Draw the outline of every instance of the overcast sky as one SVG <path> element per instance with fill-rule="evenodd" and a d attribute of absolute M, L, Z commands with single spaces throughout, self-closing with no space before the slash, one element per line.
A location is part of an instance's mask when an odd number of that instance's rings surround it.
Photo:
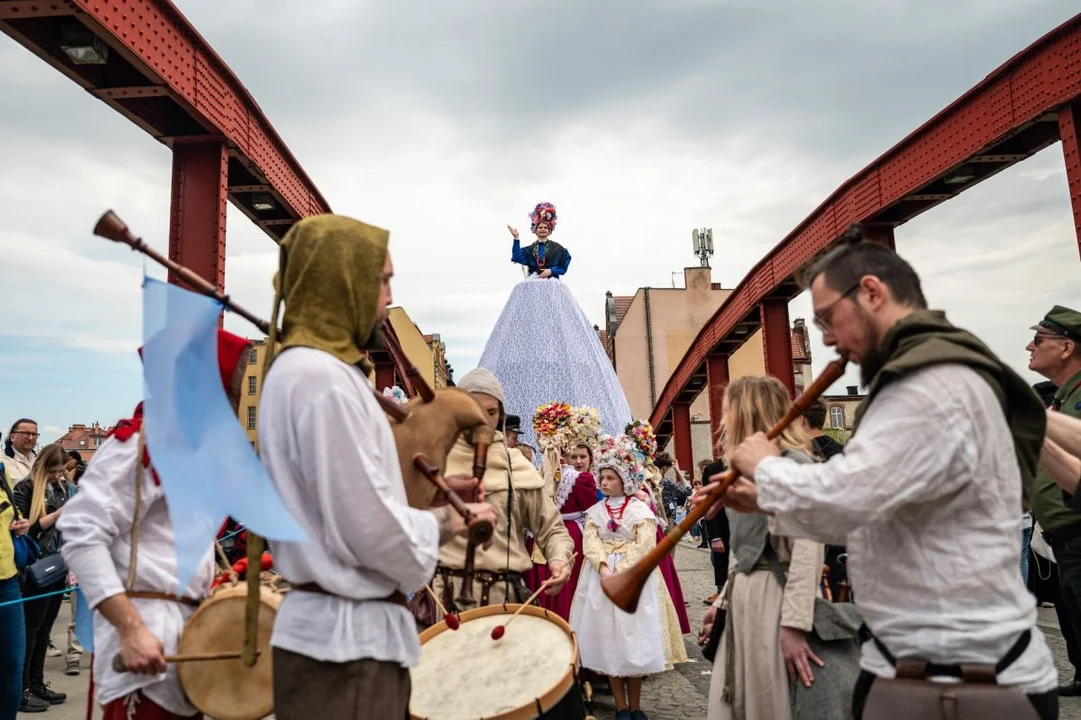
<path fill-rule="evenodd" d="M 672 273 L 691 263 L 690 229 L 705 225 L 715 229 L 714 277 L 730 287 L 837 186 L 1016 53 L 1076 12 L 1076 0 L 834 0 L 812 4 L 798 0 L 470 1 L 440 3 L 316 0 L 320 15 L 285 0 L 180 0 L 176 3 L 237 73 L 335 210 L 389 229 L 397 270 L 394 294 L 425 333 L 441 333 L 457 377 L 475 366 L 494 321 L 522 272 L 509 262 L 508 222 L 528 235 L 528 213 L 538 201 L 554 202 L 561 218 L 555 236 L 575 257 L 566 281 L 592 321 L 603 325 L 603 293 L 632 294 L 639 286 L 671 287 Z M 141 336 L 140 257 L 90 235 L 96 217 L 111 206 L 156 248 L 167 250 L 171 152 L 7 37 L 0 35 L 0 359 L 0 430 L 22 415 L 37 418 L 47 442 L 76 422 L 109 424 L 129 413 L 142 394 L 136 348 Z M 1029 329 L 1055 302 L 1081 308 L 1080 262 L 1059 144 L 898 229 L 896 246 L 921 272 L 929 300 L 1024 372 Z M 231 296 L 259 314 L 269 316 L 276 245 L 230 208 L 226 281 Z M 812 329 L 816 370 L 831 357 Z M 792 302 L 791 317 L 810 317 L 808 297 Z M 247 322 L 230 317 L 228 329 L 255 336 Z"/>

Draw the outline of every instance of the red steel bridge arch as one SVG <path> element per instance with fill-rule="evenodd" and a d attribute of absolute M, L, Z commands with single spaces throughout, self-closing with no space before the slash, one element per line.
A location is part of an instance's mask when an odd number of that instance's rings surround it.
<path fill-rule="evenodd" d="M 169 256 L 216 283 L 220 292 L 225 289 L 226 204 L 227 200 L 277 242 L 297 220 L 311 215 L 329 213 L 331 208 L 239 79 L 172 2 L 165 0 L 0 0 L 0 30 L 173 150 Z M 406 359 L 389 322 L 385 324 L 387 351 L 372 354 L 378 387 L 398 384 L 411 396 L 414 391 L 406 372 Z M 71 54 L 94 58 L 99 62 L 75 63 Z"/>
<path fill-rule="evenodd" d="M 1075 228 L 1081 249 L 1081 15 L 1076 16 L 1026 48 L 837 189 L 826 200 L 755 265 L 700 332 L 669 379 L 650 416 L 662 448 L 672 438 L 680 466 L 692 468 L 690 405 L 704 389 L 709 394 L 711 423 L 714 437 L 719 429 L 721 402 L 729 378 L 728 359 L 760 327 L 762 331 L 766 372 L 781 379 L 793 393 L 795 387 L 791 357 L 788 304 L 801 291 L 792 277 L 806 262 L 831 247 L 854 222 L 864 223 L 870 237 L 893 247 L 895 227 L 1060 140 L 1064 154 Z"/>

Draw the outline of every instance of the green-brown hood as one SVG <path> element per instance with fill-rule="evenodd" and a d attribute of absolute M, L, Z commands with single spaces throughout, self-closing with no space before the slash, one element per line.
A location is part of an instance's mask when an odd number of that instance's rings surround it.
<path fill-rule="evenodd" d="M 350 218 L 336 215 L 321 215 L 303 219 L 295 224 L 281 242 L 278 272 L 274 279 L 276 292 L 274 316 L 276 322 L 280 302 L 285 301 L 279 351 L 292 347 L 309 347 L 322 350 L 349 364 L 368 365 L 363 348 L 376 326 L 380 310 L 378 304 L 389 240 L 387 231 Z"/>
<path fill-rule="evenodd" d="M 856 426 L 879 391 L 894 380 L 928 366 L 947 363 L 956 363 L 970 367 L 988 382 L 1001 406 L 1012 435 L 1023 485 L 1023 508 L 1030 509 L 1035 474 L 1046 428 L 1046 417 L 1042 403 L 1029 385 L 1014 370 L 1004 363 L 983 343 L 969 332 L 952 325 L 942 311 L 922 310 L 913 313 L 900 321 L 886 333 L 878 350 L 861 365 L 865 383 L 868 387 L 867 395 L 856 411 Z"/>

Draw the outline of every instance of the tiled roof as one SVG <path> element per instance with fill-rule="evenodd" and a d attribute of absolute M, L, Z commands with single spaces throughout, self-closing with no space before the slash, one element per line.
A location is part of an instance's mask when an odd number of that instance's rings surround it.
<path fill-rule="evenodd" d="M 794 327 L 791 331 L 791 336 L 792 358 L 794 362 L 810 362 L 808 348 L 806 347 L 804 333 Z"/>
<path fill-rule="evenodd" d="M 615 326 L 619 325 L 629 309 L 634 299 L 634 296 L 614 296 L 615 312 Z"/>

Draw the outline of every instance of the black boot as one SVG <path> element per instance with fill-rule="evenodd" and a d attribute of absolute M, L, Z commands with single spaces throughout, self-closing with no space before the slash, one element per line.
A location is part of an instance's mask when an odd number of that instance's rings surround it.
<path fill-rule="evenodd" d="M 22 700 L 19 707 L 19 713 L 34 713 L 47 711 L 50 707 L 49 703 L 38 697 L 28 689 L 23 691 Z"/>
<path fill-rule="evenodd" d="M 55 692 L 48 688 L 46 684 L 42 684 L 31 687 L 31 692 L 39 698 L 51 705 L 57 705 L 63 703 L 67 698 L 67 694 Z"/>
<path fill-rule="evenodd" d="M 1075 679 L 1069 684 L 1060 686 L 1058 689 L 1058 695 L 1061 697 L 1076 697 L 1081 696 L 1081 680 L 1075 677 Z"/>

